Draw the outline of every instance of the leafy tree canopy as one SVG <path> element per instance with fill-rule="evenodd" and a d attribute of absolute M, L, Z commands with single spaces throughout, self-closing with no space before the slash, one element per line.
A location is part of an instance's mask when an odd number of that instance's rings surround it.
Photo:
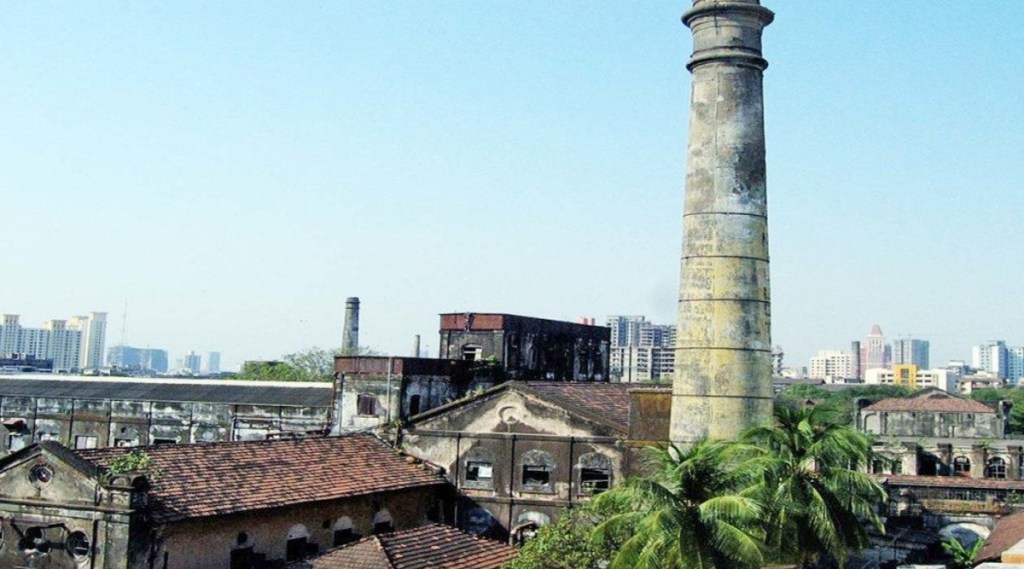
<path fill-rule="evenodd" d="M 608 499 L 600 501 L 591 501 L 564 511 L 557 522 L 542 527 L 534 538 L 526 542 L 515 559 L 505 566 L 506 569 L 603 569 L 621 542 L 613 536 L 599 543 L 592 541 L 590 537 L 597 524 L 612 516 L 625 511 L 630 506 L 618 500 Z"/>
<path fill-rule="evenodd" d="M 819 407 L 833 416 L 833 420 L 837 423 L 851 425 L 854 421 L 854 401 L 859 398 L 867 399 L 873 402 L 883 399 L 904 397 L 912 394 L 914 390 L 901 386 L 879 385 L 865 385 L 833 390 L 829 390 L 817 385 L 793 385 L 779 394 L 776 398 L 778 402 L 792 407 L 802 407 L 806 401 L 811 400 Z"/>
<path fill-rule="evenodd" d="M 1007 429 L 1007 433 L 1012 434 L 1024 434 L 1024 389 L 1018 388 L 999 389 L 992 388 L 988 389 L 978 389 L 973 391 L 971 395 L 972 399 L 991 405 L 1003 400 L 1010 400 L 1013 404 L 1010 410 L 1010 414 Z"/>

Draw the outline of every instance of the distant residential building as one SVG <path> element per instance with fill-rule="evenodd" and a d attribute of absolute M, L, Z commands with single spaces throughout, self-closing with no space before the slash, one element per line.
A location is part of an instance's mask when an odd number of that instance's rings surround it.
<path fill-rule="evenodd" d="M 987 371 L 980 374 L 965 375 L 957 377 L 957 393 L 969 396 L 974 390 L 983 389 L 999 388 L 1004 387 L 1004 380 Z"/>
<path fill-rule="evenodd" d="M 972 347 L 972 366 L 976 369 L 982 371 L 990 371 L 1002 378 L 1009 378 L 1009 351 L 1004 341 L 994 341 L 985 344 L 977 345 Z"/>
<path fill-rule="evenodd" d="M 895 365 L 891 369 L 870 369 L 865 372 L 865 383 L 877 385 L 896 385 L 903 386 L 913 389 L 936 388 L 948 393 L 957 393 L 957 377 L 944 369 L 926 370 L 912 364 Z"/>
<path fill-rule="evenodd" d="M 5 314 L 0 325 L 0 354 L 10 354 L 15 353 L 40 359 L 52 360 L 54 371 L 69 371 L 80 367 L 82 345 L 82 331 L 68 327 L 66 320 L 49 320 L 40 328 L 27 328 L 20 325 L 19 315 Z"/>
<path fill-rule="evenodd" d="M 0 355 L 0 373 L 50 372 L 53 372 L 53 360 L 49 359 L 42 359 L 26 354 L 18 354 L 13 354 Z"/>
<path fill-rule="evenodd" d="M 870 331 L 861 347 L 860 362 L 860 369 L 863 374 L 872 369 L 887 368 L 891 365 L 891 348 L 885 342 L 885 338 L 879 325 L 875 324 Z"/>
<path fill-rule="evenodd" d="M 781 376 L 784 369 L 784 352 L 781 346 L 775 346 L 771 352 L 772 370 L 773 376 Z"/>
<path fill-rule="evenodd" d="M 209 352 L 207 362 L 207 373 L 211 374 L 215 374 L 220 373 L 221 369 L 221 353 L 217 351 L 213 351 Z"/>
<path fill-rule="evenodd" d="M 611 340 L 609 369 L 612 377 L 623 382 L 670 381 L 674 373 L 676 330 L 675 325 L 661 325 L 648 322 L 645 316 L 630 316 L 614 315 L 608 317 L 607 323 L 612 332 Z"/>
<path fill-rule="evenodd" d="M 1019 385 L 1021 380 L 1024 379 L 1024 347 L 1008 348 L 1008 363 L 1007 368 L 1008 372 L 1007 379 L 1013 385 Z"/>
<path fill-rule="evenodd" d="M 892 344 L 892 365 L 905 364 L 912 364 L 917 366 L 922 369 L 928 369 L 930 365 L 929 353 L 930 347 L 930 342 L 923 340 L 910 338 L 896 339 Z"/>
<path fill-rule="evenodd" d="M 104 366 L 106 321 L 107 312 L 91 312 L 86 316 L 74 316 L 67 321 L 67 329 L 80 331 L 82 335 L 78 366 L 81 369 L 99 368 Z"/>
<path fill-rule="evenodd" d="M 811 357 L 809 368 L 808 377 L 814 379 L 820 379 L 828 381 L 833 381 L 837 379 L 855 378 L 853 356 L 838 350 L 821 350 L 816 357 Z"/>
<path fill-rule="evenodd" d="M 129 346 L 112 346 L 107 353 L 107 365 L 127 370 L 149 371 L 160 373 L 168 372 L 168 355 L 166 350 L 143 348 L 137 348 Z"/>
<path fill-rule="evenodd" d="M 194 374 L 199 374 L 201 369 L 201 355 L 194 352 L 195 351 L 191 351 L 183 357 L 182 368 L 188 370 Z"/>

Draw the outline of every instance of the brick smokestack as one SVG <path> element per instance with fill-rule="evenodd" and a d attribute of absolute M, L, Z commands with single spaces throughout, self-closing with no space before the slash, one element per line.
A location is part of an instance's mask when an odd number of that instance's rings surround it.
<path fill-rule="evenodd" d="M 358 297 L 350 297 L 346 299 L 345 308 L 345 314 L 342 345 L 342 355 L 358 355 L 359 339 L 359 308 L 360 302 Z"/>
<path fill-rule="evenodd" d="M 754 0 L 695 0 L 692 8 L 682 15 L 682 22 L 692 30 L 694 50 L 686 68 L 692 73 L 692 81 L 676 356 L 670 440 L 685 445 L 704 438 L 731 440 L 749 426 L 771 421 L 772 407 L 769 273 L 762 73 L 768 64 L 761 56 L 761 31 L 773 20 L 773 13 Z"/>

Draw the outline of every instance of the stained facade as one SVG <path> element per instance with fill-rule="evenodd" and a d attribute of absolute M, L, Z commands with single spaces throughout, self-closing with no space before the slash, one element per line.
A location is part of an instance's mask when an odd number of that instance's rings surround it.
<path fill-rule="evenodd" d="M 507 382 L 474 397 L 447 405 L 412 418 L 402 433 L 402 448 L 412 455 L 441 467 L 460 496 L 454 517 L 459 527 L 467 532 L 499 538 L 523 539 L 538 527 L 557 520 L 562 509 L 585 500 L 622 481 L 639 467 L 638 449 L 653 442 L 667 440 L 671 390 L 664 388 L 638 388 L 628 384 L 537 382 Z"/>
<path fill-rule="evenodd" d="M 581 381 L 608 381 L 610 329 L 606 327 L 496 313 L 451 313 L 441 315 L 439 358 L 493 363 L 499 367 L 506 379 L 517 380 Z"/>

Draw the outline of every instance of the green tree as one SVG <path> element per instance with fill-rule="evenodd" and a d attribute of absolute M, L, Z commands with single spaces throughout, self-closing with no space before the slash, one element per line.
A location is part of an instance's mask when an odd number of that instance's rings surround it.
<path fill-rule="evenodd" d="M 945 552 L 951 557 L 953 569 L 970 569 L 975 566 L 975 561 L 985 544 L 985 540 L 980 538 L 974 541 L 970 547 L 966 547 L 958 540 L 952 537 L 942 541 L 942 546 Z"/>
<path fill-rule="evenodd" d="M 809 565 L 823 555 L 831 557 L 841 568 L 851 552 L 869 545 L 865 524 L 871 524 L 879 531 L 885 531 L 877 510 L 887 499 L 884 489 L 869 476 L 855 469 L 857 465 L 868 465 L 881 458 L 873 452 L 871 437 L 836 421 L 835 415 L 820 407 L 798 409 L 776 404 L 774 425 L 753 427 L 744 434 L 744 441 L 764 449 L 764 478 L 758 493 L 765 509 L 763 521 L 769 547 L 781 561 Z"/>
<path fill-rule="evenodd" d="M 621 541 L 611 536 L 599 543 L 591 540 L 590 536 L 596 525 L 613 515 L 625 511 L 628 505 L 618 500 L 592 500 L 581 505 L 564 510 L 556 523 L 543 526 L 535 536 L 524 544 L 516 558 L 505 566 L 505 569 L 602 569 L 604 561 L 611 558 Z"/>
<path fill-rule="evenodd" d="M 746 492 L 760 477 L 761 471 L 755 456 L 756 451 L 745 445 L 703 441 L 685 450 L 675 447 L 648 449 L 649 458 L 653 463 L 651 477 L 631 479 L 622 486 L 601 494 L 594 500 L 599 503 L 610 501 L 633 504 L 628 511 L 614 515 L 596 528 L 592 539 L 594 543 L 604 543 L 611 537 L 625 540 L 610 561 L 609 569 L 715 569 L 760 567 L 763 563 L 762 545 L 764 537 L 758 523 L 763 512 L 761 505 Z"/>
<path fill-rule="evenodd" d="M 856 399 L 865 399 L 873 402 L 883 399 L 904 397 L 911 394 L 915 391 L 904 386 L 884 385 L 869 385 L 850 387 L 839 390 L 827 390 L 818 385 L 794 385 L 781 392 L 776 398 L 778 403 L 795 407 L 799 407 L 808 401 L 813 401 L 816 407 L 821 407 L 835 416 L 835 421 L 841 424 L 853 424 L 855 409 L 854 403 Z"/>

